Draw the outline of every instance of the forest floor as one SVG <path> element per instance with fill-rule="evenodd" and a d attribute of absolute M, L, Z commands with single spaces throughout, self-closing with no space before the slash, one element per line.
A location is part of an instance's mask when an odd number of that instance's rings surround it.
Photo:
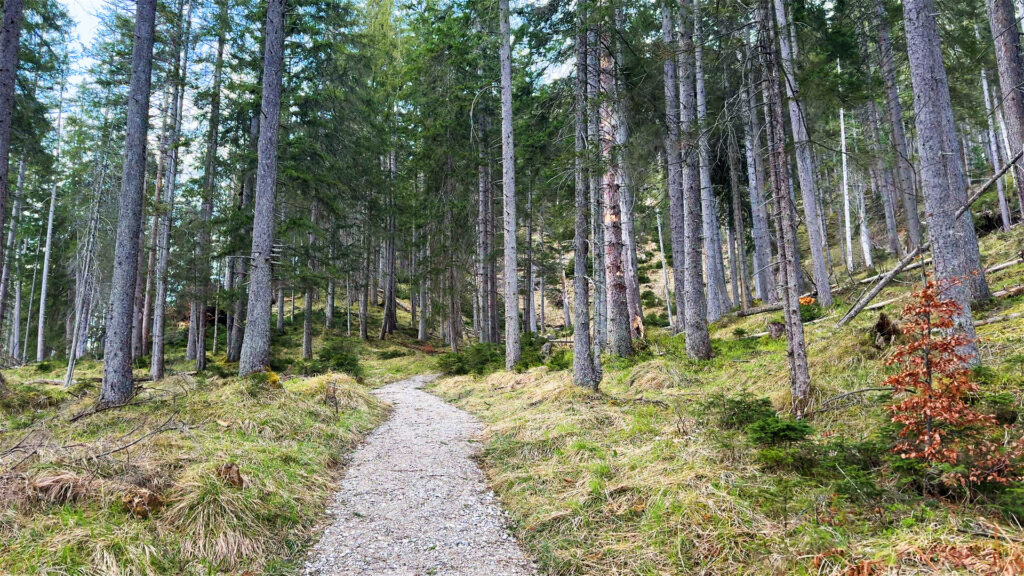
<path fill-rule="evenodd" d="M 630 360 L 604 356 L 604 378 L 598 395 L 572 385 L 571 354 L 559 351 L 543 365 L 509 373 L 488 366 L 485 373 L 442 377 L 428 389 L 485 420 L 483 463 L 492 487 L 510 512 L 514 532 L 545 572 L 562 575 L 642 576 L 660 574 L 746 575 L 805 574 L 842 576 L 979 574 L 988 575 L 1024 574 L 1024 486 L 936 489 L 936 478 L 926 478 L 890 452 L 896 433 L 887 407 L 894 403 L 892 393 L 877 389 L 893 369 L 885 364 L 893 348 L 878 345 L 870 332 L 881 310 L 866 311 L 844 328 L 834 324 L 869 284 L 859 282 L 873 272 L 844 277 L 835 308 L 820 310 L 820 318 L 806 327 L 814 400 L 807 439 L 766 446 L 742 422 L 766 408 L 784 422 L 790 401 L 785 340 L 760 335 L 782 312 L 743 318 L 729 316 L 711 325 L 714 358 L 706 362 L 687 359 L 682 338 L 663 328 L 649 327 L 646 345 Z M 981 388 L 971 404 L 1007 423 L 1007 439 L 1024 437 L 1024 310 L 1024 294 L 993 299 L 974 310 L 975 320 L 996 320 L 978 328 L 982 365 L 972 375 Z M 993 292 L 1024 284 L 1024 228 L 987 235 L 981 244 L 986 267 L 1015 262 L 987 275 Z M 875 300 L 896 321 L 921 279 L 920 269 L 903 274 Z M 661 264 L 649 253 L 641 256 L 641 274 L 659 281 Z M 645 310 L 655 310 L 662 291 L 648 281 Z"/>
<path fill-rule="evenodd" d="M 354 454 L 328 511 L 332 519 L 306 566 L 306 574 L 340 576 L 416 576 L 434 574 L 473 576 L 529 576 L 537 573 L 507 529 L 505 517 L 474 458 L 480 450 L 475 438 L 483 427 L 473 416 L 419 389 L 433 377 L 414 377 L 376 389 L 373 393 L 393 407 L 390 419 L 373 432 Z"/>

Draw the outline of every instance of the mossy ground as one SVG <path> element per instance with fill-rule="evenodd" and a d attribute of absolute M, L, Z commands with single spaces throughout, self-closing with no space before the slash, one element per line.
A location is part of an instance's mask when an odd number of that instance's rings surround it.
<path fill-rule="evenodd" d="M 63 388 L 64 361 L 58 359 L 3 372 L 12 390 L 0 410 L 0 574 L 288 574 L 297 572 L 316 528 L 346 452 L 386 417 L 387 407 L 367 389 L 425 370 L 432 361 L 426 354 L 400 345 L 409 339 L 402 334 L 386 342 L 359 343 L 339 330 L 324 335 L 321 311 L 316 318 L 316 347 L 340 346 L 360 354 L 360 381 L 341 373 L 304 376 L 299 373 L 302 320 L 301 306 L 293 321 L 286 321 L 286 332 L 275 335 L 272 350 L 281 372 L 257 378 L 237 378 L 237 365 L 225 362 L 222 329 L 218 355 L 210 355 L 209 370 L 197 375 L 183 357 L 182 334 L 172 334 L 167 379 L 146 383 L 129 406 L 89 414 L 98 393 L 102 362 L 87 358 L 79 362 L 74 386 Z M 140 362 L 136 376 L 146 376 L 145 362 Z"/>
<path fill-rule="evenodd" d="M 485 377 L 464 376 L 439 379 L 432 390 L 487 421 L 484 465 L 495 488 L 513 516 L 516 533 L 550 573 L 570 575 L 739 574 L 1024 574 L 1024 533 L 1014 520 L 1012 491 L 938 495 L 921 493 L 888 452 L 894 432 L 888 424 L 886 392 L 866 392 L 830 402 L 839 394 L 883 385 L 889 351 L 877 348 L 868 332 L 880 312 L 866 312 L 845 328 L 834 324 L 865 286 L 839 292 L 839 302 L 822 319 L 806 327 L 814 395 L 813 435 L 806 442 L 772 447 L 756 446 L 744 430 L 720 426 L 711 413 L 716 401 L 743 393 L 769 398 L 776 409 L 786 412 L 790 401 L 785 341 L 747 336 L 763 331 L 774 315 L 726 319 L 711 326 L 715 358 L 702 362 L 686 359 L 682 338 L 661 329 L 649 329 L 649 350 L 632 360 L 605 358 L 601 395 L 574 388 L 570 372 L 539 367 L 522 374 L 495 373 Z M 1021 408 L 1024 389 L 1024 318 L 978 328 L 983 366 L 978 372 L 982 399 L 997 398 L 1012 415 Z M 989 235 L 981 243 L 987 267 L 1019 257 L 1024 232 L 1018 227 L 1014 232 Z M 977 319 L 1024 311 L 1024 296 L 989 302 L 974 313 Z M 1024 263 L 988 276 L 993 291 L 1024 282 Z M 908 272 L 878 297 L 878 301 L 908 295 L 921 276 Z M 897 318 L 905 298 L 884 308 Z M 1024 436 L 1019 420 L 1008 430 L 1009 437 Z"/>

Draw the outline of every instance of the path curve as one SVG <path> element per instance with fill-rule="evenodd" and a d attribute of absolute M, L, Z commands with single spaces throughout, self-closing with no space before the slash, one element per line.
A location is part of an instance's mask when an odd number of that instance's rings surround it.
<path fill-rule="evenodd" d="M 373 432 L 355 453 L 328 511 L 333 520 L 307 562 L 304 572 L 309 575 L 384 576 L 535 576 L 537 572 L 507 528 L 503 511 L 472 456 L 480 449 L 472 440 L 483 428 L 473 416 L 420 389 L 431 377 L 419 376 L 378 388 L 374 393 L 394 406 L 390 419 Z"/>

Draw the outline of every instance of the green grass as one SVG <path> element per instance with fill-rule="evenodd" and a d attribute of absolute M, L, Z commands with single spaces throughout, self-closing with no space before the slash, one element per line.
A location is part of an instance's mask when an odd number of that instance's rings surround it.
<path fill-rule="evenodd" d="M 494 487 L 512 514 L 516 534 L 546 570 L 559 575 L 748 574 L 949 574 L 1014 573 L 1024 565 L 1024 533 L 1007 515 L 1024 509 L 1019 503 L 1021 491 L 985 491 L 971 499 L 921 494 L 889 452 L 894 433 L 887 416 L 888 393 L 870 392 L 827 403 L 838 394 L 880 385 L 890 369 L 884 363 L 891 351 L 877 349 L 867 333 L 879 312 L 865 312 L 844 329 L 833 326 L 863 288 L 839 291 L 835 308 L 823 310 L 825 318 L 806 327 L 813 392 L 812 409 L 826 405 L 831 409 L 812 417 L 808 440 L 784 418 L 790 402 L 785 341 L 745 337 L 765 330 L 773 315 L 725 319 L 711 326 L 715 357 L 707 362 L 686 359 L 683 340 L 660 329 L 649 329 L 649 354 L 630 360 L 605 358 L 602 394 L 594 395 L 572 386 L 570 371 L 540 367 L 521 374 L 496 373 L 486 377 L 464 376 L 441 379 L 432 386 L 435 392 L 483 418 L 487 424 L 483 463 Z M 980 404 L 1014 414 L 1024 406 L 1024 319 L 979 327 L 982 360 Z M 715 403 L 742 393 L 766 398 L 784 417 L 759 426 L 727 425 Z M 988 267 L 1012 259 L 1021 249 L 1024 231 L 989 235 L 982 242 L 983 255 Z M 1024 297 L 989 302 L 974 314 L 980 319 L 1024 310 Z M 1024 264 L 988 276 L 994 290 L 1021 283 Z M 907 295 L 920 276 L 910 272 L 878 296 L 878 301 Z M 906 298 L 885 307 L 886 313 L 897 318 Z M 988 530 L 1011 535 L 1003 541 L 976 534 Z M 1008 432 L 1010 438 L 1024 436 L 1024 427 L 1017 421 Z"/>
<path fill-rule="evenodd" d="M 4 372 L 12 392 L 0 402 L 0 574 L 297 574 L 346 453 L 385 418 L 388 407 L 368 393 L 370 388 L 411 375 L 433 371 L 434 357 L 410 347 L 409 335 L 363 343 L 338 329 L 326 334 L 316 311 L 315 349 L 341 346 L 359 356 L 359 381 L 338 372 L 309 377 L 301 375 L 301 308 L 293 323 L 286 321 L 285 333 L 275 335 L 272 351 L 280 371 L 258 378 L 236 378 L 237 365 L 225 362 L 222 330 L 219 354 L 210 357 L 208 372 L 194 375 L 180 348 L 168 348 L 168 379 L 146 384 L 129 406 L 73 418 L 93 408 L 103 364 L 93 358 L 79 361 L 75 384 L 66 390 L 62 385 L 65 364 L 59 359 Z M 227 471 L 233 464 L 244 480 L 240 486 Z M 149 371 L 140 362 L 135 375 L 142 377 Z"/>

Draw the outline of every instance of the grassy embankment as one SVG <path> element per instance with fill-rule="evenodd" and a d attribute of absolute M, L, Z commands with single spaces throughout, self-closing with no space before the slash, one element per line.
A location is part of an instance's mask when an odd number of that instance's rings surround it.
<path fill-rule="evenodd" d="M 81 360 L 73 387 L 63 388 L 63 361 L 50 361 L 4 372 L 12 392 L 0 402 L 0 574 L 295 574 L 311 540 L 347 451 L 387 416 L 387 407 L 369 393 L 369 388 L 422 371 L 425 355 L 394 343 L 361 343 L 336 333 L 328 337 L 319 333 L 323 315 L 318 311 L 317 361 L 300 362 L 302 317 L 300 312 L 273 341 L 274 374 L 262 379 L 240 379 L 221 353 L 210 358 L 210 371 L 197 375 L 183 357 L 182 335 L 173 331 L 168 373 L 173 375 L 159 382 L 141 382 L 141 391 L 129 406 L 92 413 L 103 365 L 95 359 Z M 306 377 L 339 358 L 359 380 L 338 372 Z M 145 358 L 135 376 L 145 377 Z M 350 360 L 354 353 L 361 360 L 353 369 Z"/>
<path fill-rule="evenodd" d="M 749 431 L 745 422 L 765 416 L 757 397 L 767 397 L 775 408 L 784 411 L 789 403 L 785 342 L 764 337 L 750 338 L 781 314 L 724 320 L 712 326 L 715 358 L 701 363 L 686 359 L 681 337 L 672 337 L 663 329 L 650 329 L 649 348 L 630 361 L 605 358 L 602 394 L 596 396 L 573 386 L 569 370 L 541 366 L 524 372 L 444 378 L 433 389 L 488 422 L 484 464 L 494 487 L 512 513 L 517 534 L 545 568 L 556 574 L 632 575 L 663 574 L 1024 574 L 1024 533 L 1017 524 L 1024 511 L 1024 489 L 983 491 L 978 495 L 921 493 L 920 482 L 889 453 L 895 433 L 887 418 L 888 392 L 865 392 L 829 401 L 846 392 L 881 386 L 890 349 L 878 349 L 867 332 L 879 313 L 866 311 L 850 325 L 838 330 L 833 324 L 865 286 L 840 293 L 842 302 L 806 327 L 816 408 L 823 411 L 809 418 L 813 430 L 806 440 L 768 442 Z M 1024 390 L 1024 318 L 979 327 L 983 366 L 977 373 L 982 389 L 976 404 L 1014 422 L 1008 436 L 1024 437 L 1024 428 L 1016 416 Z M 1013 233 L 986 236 L 982 246 L 987 267 L 1019 256 L 1024 236 L 1019 226 Z M 1024 312 L 1024 296 L 996 300 L 975 312 L 976 319 Z M 993 291 L 1024 282 L 1024 263 L 989 275 Z M 878 297 L 878 302 L 907 295 L 921 276 L 909 273 Z M 887 314 L 898 317 L 904 298 L 885 307 Z M 660 280 L 660 269 L 648 261 L 645 275 Z"/>

